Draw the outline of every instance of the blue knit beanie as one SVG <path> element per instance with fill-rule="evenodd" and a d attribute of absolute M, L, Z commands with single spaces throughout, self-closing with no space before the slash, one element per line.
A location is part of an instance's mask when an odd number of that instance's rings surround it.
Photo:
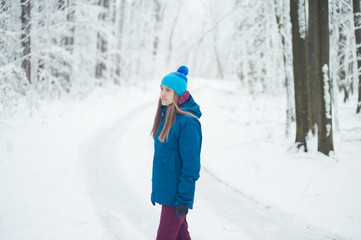
<path fill-rule="evenodd" d="M 187 90 L 187 76 L 189 71 L 187 67 L 186 66 L 182 66 L 178 68 L 177 72 L 173 72 L 166 75 L 162 80 L 161 85 L 164 85 L 168 87 L 174 91 L 180 96 Z"/>

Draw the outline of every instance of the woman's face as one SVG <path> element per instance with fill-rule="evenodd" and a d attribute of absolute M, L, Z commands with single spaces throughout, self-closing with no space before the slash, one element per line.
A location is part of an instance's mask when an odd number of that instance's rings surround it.
<path fill-rule="evenodd" d="M 168 87 L 164 85 L 162 85 L 161 88 L 160 96 L 162 104 L 162 105 L 167 106 L 173 103 L 174 95 L 174 91 Z"/>

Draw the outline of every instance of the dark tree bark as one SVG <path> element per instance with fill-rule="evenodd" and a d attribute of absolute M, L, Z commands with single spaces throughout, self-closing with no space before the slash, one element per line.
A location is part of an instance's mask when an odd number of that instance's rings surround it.
<path fill-rule="evenodd" d="M 319 5 L 320 27 L 320 60 L 322 68 L 321 69 L 323 73 L 323 77 L 321 80 L 320 99 L 321 97 L 321 120 L 320 125 L 318 128 L 318 151 L 319 151 L 329 156 L 329 152 L 334 150 L 333 141 L 332 115 L 331 96 L 331 84 L 329 72 L 329 38 L 330 34 L 329 29 L 329 23 L 328 0 L 323 0 L 321 1 L 316 1 Z"/>
<path fill-rule="evenodd" d="M 360 27 L 361 19 L 360 0 L 353 0 L 354 23 L 355 27 L 356 48 L 357 53 L 358 79 L 359 80 L 358 87 L 358 102 L 356 112 L 360 114 L 361 108 L 361 76 L 360 72 L 361 64 L 361 31 Z"/>
<path fill-rule="evenodd" d="M 320 83 L 319 79 L 322 79 L 322 74 L 320 62 L 318 58 L 320 54 L 319 43 L 320 42 L 318 20 L 318 12 L 316 11 L 316 7 L 317 1 L 309 0 L 309 8 L 308 15 L 309 19 L 308 30 L 308 37 L 307 42 L 309 58 L 308 67 L 308 76 L 310 84 L 310 90 L 311 94 L 310 94 L 312 105 L 311 109 L 312 113 L 312 125 L 318 124 L 319 120 L 319 110 L 321 107 L 321 103 L 318 96 L 319 95 Z"/>
<path fill-rule="evenodd" d="M 310 21 L 309 30 L 309 44 L 312 55 L 310 58 L 310 74 L 313 92 L 314 111 L 317 117 L 316 120 L 318 128 L 318 151 L 328 155 L 333 149 L 332 118 L 331 93 L 331 82 L 329 76 L 329 35 L 328 10 L 328 0 L 317 1 L 309 0 L 309 17 Z"/>
<path fill-rule="evenodd" d="M 31 43 L 30 32 L 31 26 L 30 22 L 31 16 L 31 1 L 29 0 L 21 0 L 21 43 L 23 50 L 23 55 L 22 68 L 24 69 L 26 76 L 27 80 L 31 83 L 31 59 L 30 55 L 31 51 Z"/>
<path fill-rule="evenodd" d="M 295 98 L 296 127 L 296 143 L 298 148 L 304 147 L 304 151 L 307 151 L 307 147 L 306 138 L 308 132 L 312 127 L 310 106 L 309 87 L 307 68 L 307 54 L 306 37 L 300 35 L 299 28 L 299 13 L 302 11 L 299 11 L 299 0 L 290 0 L 290 10 L 292 29 L 292 41 L 293 63 Z"/>

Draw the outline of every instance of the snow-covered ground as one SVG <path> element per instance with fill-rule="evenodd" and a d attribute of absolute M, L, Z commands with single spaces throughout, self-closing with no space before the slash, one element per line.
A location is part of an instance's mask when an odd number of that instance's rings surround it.
<path fill-rule="evenodd" d="M 203 114 L 201 119 L 203 131 L 202 164 L 201 178 L 197 183 L 195 206 L 188 216 L 190 234 L 195 239 L 245 239 L 256 240 L 325 239 L 361 239 L 361 116 L 355 114 L 355 97 L 349 104 L 339 103 L 338 118 L 340 130 L 334 133 L 335 152 L 331 158 L 316 152 L 316 138 L 309 137 L 309 153 L 300 152 L 292 147 L 294 131 L 290 133 L 290 138 L 285 137 L 286 99 L 283 93 L 276 96 L 270 94 L 253 96 L 248 94 L 238 82 L 192 79 L 189 87 L 192 94 L 201 107 Z M 16 126 L 5 133 L 12 139 L 12 146 L 0 151 L 0 239 L 8 240 L 29 239 L 73 240 L 86 239 L 155 239 L 160 210 L 159 206 L 153 207 L 150 202 L 153 143 L 150 133 L 159 90 L 157 81 L 150 87 L 136 87 L 113 90 L 99 90 L 83 101 L 46 102 L 40 103 L 40 109 L 28 119 L 12 119 Z"/>

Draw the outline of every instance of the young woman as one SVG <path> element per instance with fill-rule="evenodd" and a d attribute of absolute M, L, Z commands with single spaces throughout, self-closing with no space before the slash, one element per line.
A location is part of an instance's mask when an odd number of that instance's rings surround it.
<path fill-rule="evenodd" d="M 154 139 L 154 150 L 152 184 L 152 191 L 151 200 L 153 205 L 157 203 L 162 205 L 162 209 L 160 219 L 157 235 L 157 240 L 179 240 L 190 239 L 186 217 L 188 210 L 193 208 L 195 187 L 195 183 L 199 177 L 200 167 L 200 156 L 202 140 L 202 136 L 201 125 L 198 119 L 202 115 L 199 107 L 194 100 L 187 89 L 187 80 L 188 68 L 182 65 L 177 71 L 167 75 L 162 79 L 160 96 L 153 126 L 151 133 Z"/>

